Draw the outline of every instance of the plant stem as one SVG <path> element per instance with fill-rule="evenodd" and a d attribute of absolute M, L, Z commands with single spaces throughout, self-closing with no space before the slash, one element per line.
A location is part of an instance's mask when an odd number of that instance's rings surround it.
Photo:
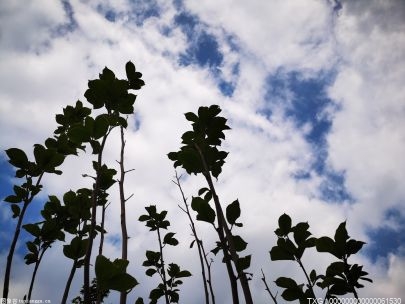
<path fill-rule="evenodd" d="M 7 258 L 6 268 L 4 280 L 3 291 L 3 298 L 8 298 L 9 286 L 10 277 L 11 273 L 12 262 L 16 245 L 19 237 L 24 216 L 29 204 L 30 204 L 35 196 L 31 191 L 31 195 L 24 200 L 24 202 L 23 207 L 20 214 L 18 218 L 18 220 L 11 245 L 9 251 Z M 37 181 L 35 187 L 38 187 L 42 178 L 44 174 L 44 172 L 42 172 L 39 176 Z"/>
<path fill-rule="evenodd" d="M 121 222 L 122 242 L 122 252 L 121 257 L 123 260 L 127 260 L 127 256 L 128 236 L 126 222 L 126 213 L 125 204 L 126 202 L 124 190 L 125 171 L 124 164 L 124 156 L 125 144 L 126 144 L 124 136 L 124 129 L 121 125 L 120 129 L 121 137 L 121 141 L 120 162 L 119 160 L 120 170 L 119 189 L 120 199 L 121 213 L 120 218 Z M 120 292 L 120 304 L 125 304 L 127 300 L 127 292 Z"/>
<path fill-rule="evenodd" d="M 96 221 L 97 205 L 97 201 L 99 190 L 100 176 L 99 172 L 96 172 L 96 179 L 93 187 L 92 196 L 91 218 L 91 222 L 89 234 L 89 241 L 87 247 L 86 254 L 84 260 L 84 286 L 83 290 L 84 300 L 85 303 L 90 303 L 91 299 L 90 298 L 90 263 L 93 244 L 93 240 L 95 231 Z M 103 136 L 100 151 L 98 155 L 97 165 L 100 169 L 102 162 L 102 157 L 104 148 L 109 132 Z"/>
<path fill-rule="evenodd" d="M 168 296 L 167 287 L 166 275 L 163 253 L 163 247 L 160 234 L 160 230 L 161 229 L 157 228 L 157 232 L 158 236 L 159 246 L 161 261 L 161 269 L 162 269 L 161 273 L 164 289 L 164 293 L 166 304 L 169 304 L 169 300 Z"/>
<path fill-rule="evenodd" d="M 37 272 L 38 269 L 41 262 L 43 256 L 45 252 L 49 247 L 51 245 L 45 245 L 42 249 L 39 256 L 38 260 L 36 261 L 34 269 L 31 280 L 29 290 L 27 300 L 28 298 L 28 303 L 30 302 L 31 298 L 31 296 L 35 280 Z"/>
<path fill-rule="evenodd" d="M 263 282 L 265 286 L 265 289 L 269 294 L 275 304 L 277 304 L 277 300 L 276 298 L 277 294 L 275 295 L 273 295 L 267 283 L 266 278 L 262 269 L 261 270 L 262 274 L 262 278 L 261 279 Z"/>
<path fill-rule="evenodd" d="M 73 264 L 67 281 L 66 284 L 63 296 L 61 303 L 62 304 L 66 304 L 66 303 L 68 296 L 71 284 L 73 280 L 77 267 L 77 260 L 76 258 L 73 262 Z"/>
<path fill-rule="evenodd" d="M 313 286 L 310 279 L 304 266 L 299 258 L 296 258 L 296 260 L 301 268 L 302 268 L 303 271 L 308 283 L 308 286 L 312 294 L 313 299 L 317 299 L 314 292 L 313 287 Z M 317 300 L 316 303 L 318 302 Z"/>
<path fill-rule="evenodd" d="M 212 291 L 211 281 L 209 278 L 208 282 L 206 276 L 206 271 L 204 263 L 204 259 L 203 254 L 204 256 L 202 241 L 198 237 L 195 225 L 190 213 L 188 204 L 183 191 L 180 183 L 180 179 L 176 170 L 175 174 L 176 182 L 173 181 L 178 187 L 181 193 L 184 205 L 185 205 L 185 209 L 179 206 L 182 211 L 186 213 L 189 219 L 191 228 L 198 251 L 199 256 L 202 275 L 203 281 L 204 291 L 206 304 L 209 304 L 209 294 L 207 284 L 211 285 L 210 286 L 211 295 L 213 300 L 213 304 L 215 303 L 214 298 Z M 209 273 L 211 268 L 208 268 Z M 211 277 L 210 272 L 208 277 Z"/>

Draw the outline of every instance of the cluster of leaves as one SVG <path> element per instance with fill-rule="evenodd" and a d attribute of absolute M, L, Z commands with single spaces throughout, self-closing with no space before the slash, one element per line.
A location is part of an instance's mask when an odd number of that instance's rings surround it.
<path fill-rule="evenodd" d="M 298 284 L 294 279 L 287 277 L 280 277 L 275 281 L 276 285 L 285 289 L 281 295 L 284 300 L 291 301 L 299 300 L 302 303 L 307 303 L 308 298 L 316 299 L 314 287 L 317 286 L 327 290 L 325 299 L 330 299 L 337 298 L 338 295 L 343 295 L 351 293 L 357 298 L 356 288 L 364 287 L 359 282 L 359 280 L 373 281 L 365 277 L 368 274 L 362 270 L 362 266 L 355 264 L 351 266 L 348 262 L 348 257 L 353 254 L 357 253 L 363 246 L 364 242 L 349 239 L 346 228 L 346 222 L 340 224 L 336 231 L 334 240 L 326 236 L 318 238 L 313 237 L 309 230 L 309 224 L 305 222 L 301 222 L 292 227 L 292 221 L 289 215 L 284 214 L 279 217 L 278 223 L 279 227 L 274 231 L 278 238 L 277 245 L 272 248 L 270 252 L 270 256 L 272 261 L 283 260 L 287 260 L 296 261 L 303 271 L 307 280 L 306 284 Z M 301 259 L 306 249 L 315 247 L 318 252 L 327 252 L 335 256 L 339 261 L 331 263 L 326 270 L 326 274 L 317 274 L 314 269 L 308 274 L 303 264 Z"/>
<path fill-rule="evenodd" d="M 145 207 L 147 214 L 144 214 L 139 217 L 139 221 L 145 222 L 146 227 L 150 228 L 150 231 L 156 231 L 159 244 L 159 251 L 146 251 L 146 259 L 143 263 L 143 267 L 149 267 L 146 271 L 146 275 L 151 277 L 157 273 L 160 277 L 161 281 L 156 288 L 152 289 L 149 296 L 150 300 L 150 304 L 155 304 L 161 297 L 165 297 L 166 303 L 179 303 L 179 290 L 177 287 L 183 283 L 182 278 L 191 276 L 190 272 L 186 270 L 181 270 L 179 266 L 174 263 L 170 263 L 166 269 L 164 260 L 163 249 L 166 245 L 175 246 L 179 244 L 178 240 L 174 237 L 175 233 L 173 232 L 167 232 L 164 236 L 162 241 L 161 234 L 161 229 L 167 230 L 171 223 L 166 219 L 167 211 L 158 212 L 155 205 L 148 206 L 150 207 Z M 139 299 L 139 303 L 143 303 L 143 300 Z"/>
<path fill-rule="evenodd" d="M 218 150 L 217 146 L 221 145 L 221 139 L 225 139 L 224 130 L 231 129 L 226 124 L 227 120 L 217 115 L 222 111 L 216 104 L 209 107 L 200 107 L 197 114 L 190 112 L 185 114 L 186 119 L 192 122 L 192 126 L 193 130 L 185 132 L 182 136 L 182 146 L 179 152 L 171 152 L 167 155 L 174 163 L 175 167 L 181 166 L 189 174 L 196 174 L 200 173 L 207 174 L 207 169 L 216 179 L 222 171 L 222 167 L 228 154 L 227 152 Z M 201 155 L 205 156 L 203 161 Z"/>

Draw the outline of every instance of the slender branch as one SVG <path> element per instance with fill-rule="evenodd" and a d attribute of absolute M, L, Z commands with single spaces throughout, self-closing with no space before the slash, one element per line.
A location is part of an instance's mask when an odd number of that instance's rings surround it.
<path fill-rule="evenodd" d="M 44 246 L 41 250 L 38 260 L 36 261 L 34 269 L 31 280 L 29 290 L 27 299 L 29 304 L 31 297 L 31 296 L 35 280 L 38 269 L 41 262 L 44 254 L 46 250 L 50 247 L 50 244 L 46 244 L 48 245 L 44 245 Z"/>
<path fill-rule="evenodd" d="M 308 283 L 308 286 L 312 294 L 313 299 L 315 299 L 317 299 L 314 292 L 312 283 L 310 279 L 304 266 L 299 258 L 296 258 L 296 260 L 303 271 Z M 318 301 L 316 300 L 316 304 Z"/>
<path fill-rule="evenodd" d="M 121 257 L 123 260 L 127 260 L 128 244 L 128 236 L 126 222 L 126 213 L 125 204 L 126 202 L 124 190 L 124 184 L 125 176 L 126 172 L 124 166 L 124 158 L 125 144 L 126 144 L 124 136 L 124 129 L 121 125 L 120 129 L 121 137 L 121 142 L 120 159 L 119 163 L 120 167 L 120 178 L 118 182 L 119 186 L 120 203 L 121 211 L 120 218 L 121 222 L 122 244 L 122 248 Z M 125 291 L 120 293 L 120 304 L 125 304 L 127 300 L 127 294 Z"/>
<path fill-rule="evenodd" d="M 78 259 L 75 259 L 73 262 L 68 279 L 66 283 L 64 292 L 63 297 L 61 303 L 62 304 L 66 304 L 67 298 L 68 298 L 69 292 L 71 285 L 72 282 L 77 268 L 77 265 Z"/>
<path fill-rule="evenodd" d="M 6 268 L 4 280 L 3 291 L 3 298 L 8 298 L 9 286 L 13 256 L 19 236 L 21 229 L 22 223 L 27 209 L 29 205 L 32 201 L 35 195 L 31 192 L 29 197 L 28 194 L 24 202 L 23 207 L 19 216 L 18 220 L 11 245 L 9 251 L 7 258 Z M 42 178 L 44 174 L 44 171 L 39 176 L 35 186 L 35 188 L 39 187 Z"/>
<path fill-rule="evenodd" d="M 190 213 L 189 207 L 180 182 L 180 178 L 177 173 L 177 171 L 175 171 L 175 175 L 176 181 L 173 181 L 174 184 L 176 184 L 180 191 L 183 201 L 185 208 L 185 209 L 180 206 L 179 206 L 182 211 L 186 213 L 189 219 L 191 228 L 198 251 L 199 256 L 202 275 L 203 281 L 204 291 L 206 304 L 209 304 L 209 293 L 207 285 L 208 284 L 212 285 L 210 280 L 208 281 L 206 277 L 206 271 L 204 263 L 203 251 L 201 247 L 203 247 L 197 234 L 196 228 L 193 220 Z M 214 294 L 211 294 L 213 299 L 214 298 Z M 210 285 L 210 289 L 212 292 L 212 289 Z M 211 270 L 208 267 L 209 271 Z M 212 302 L 215 303 L 215 301 Z"/>
<path fill-rule="evenodd" d="M 265 275 L 263 271 L 263 269 L 261 269 L 262 274 L 262 278 L 261 279 L 263 282 L 265 286 L 265 289 L 269 294 L 275 304 L 277 304 L 277 298 L 276 300 L 277 294 L 276 292 L 276 295 L 273 295 L 267 283 Z"/>
<path fill-rule="evenodd" d="M 100 175 L 99 172 L 96 172 L 96 178 L 93 189 L 92 194 L 91 218 L 91 222 L 89 234 L 89 241 L 87 247 L 86 254 L 84 260 L 84 286 L 83 290 L 84 300 L 85 303 L 90 303 L 91 300 L 90 295 L 90 263 L 92 251 L 94 234 L 95 234 L 96 219 L 97 211 L 97 200 L 99 192 Z M 100 151 L 98 155 L 97 166 L 101 167 L 102 162 L 102 158 L 103 152 L 107 138 L 111 130 L 111 128 L 104 137 L 103 135 Z"/>
<path fill-rule="evenodd" d="M 158 239 L 159 243 L 160 256 L 162 268 L 162 271 L 161 275 L 163 283 L 164 291 L 164 293 L 166 304 L 169 304 L 169 300 L 168 296 L 167 287 L 166 275 L 163 253 L 163 247 L 160 234 L 160 230 L 161 229 L 157 228 Z"/>

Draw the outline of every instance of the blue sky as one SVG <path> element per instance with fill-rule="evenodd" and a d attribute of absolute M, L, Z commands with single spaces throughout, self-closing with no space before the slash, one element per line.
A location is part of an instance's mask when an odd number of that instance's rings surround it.
<path fill-rule="evenodd" d="M 135 220 L 151 202 L 167 210 L 187 248 L 189 233 L 184 229 L 185 219 L 177 207 L 180 197 L 171 181 L 174 171 L 165 154 L 179 147 L 180 135 L 188 128 L 181 113 L 197 110 L 200 105 L 219 104 L 233 129 L 228 132 L 225 147 L 230 153 L 217 189 L 225 202 L 240 199 L 245 226 L 243 233 L 254 256 L 252 271 L 258 273 L 251 282 L 259 304 L 267 298 L 259 278 L 261 266 L 274 279 L 286 271 L 297 274 L 295 267 L 270 263 L 268 252 L 275 242 L 273 232 L 279 215 L 287 211 L 295 221 L 308 221 L 315 235 L 332 235 L 340 222 L 347 220 L 350 236 L 368 242 L 358 259 L 372 275 L 375 282 L 360 292 L 363 297 L 404 297 L 405 283 L 399 270 L 405 267 L 404 227 L 405 207 L 405 92 L 403 88 L 405 77 L 405 5 L 399 1 L 246 1 L 143 1 L 133 0 L 105 1 L 89 0 L 43 1 L 43 6 L 31 0 L 0 3 L 0 148 L 18 147 L 30 153 L 34 144 L 48 138 L 55 126 L 52 118 L 65 106 L 83 98 L 88 79 L 94 78 L 106 65 L 123 78 L 125 62 L 132 60 L 144 76 L 146 85 L 139 93 L 136 105 L 136 119 L 132 118 L 128 136 L 128 166 L 137 170 L 128 178 L 128 192 L 135 193 L 128 211 Z M 62 195 L 65 191 L 89 185 L 81 176 L 89 167 L 89 157 L 69 159 L 63 167 L 64 176 L 44 178 L 44 191 L 29 212 L 27 220 L 35 220 L 48 194 Z M 46 282 L 51 279 L 63 288 L 64 273 L 51 273 L 43 265 L 34 295 L 38 299 L 59 300 L 58 288 L 49 289 Z M 129 227 L 131 234 L 130 255 L 134 261 L 141 261 L 151 238 L 141 224 L 131 220 Z M 11 229 L 15 226 L 6 202 L 0 205 L 0 270 L 5 262 Z M 112 257 L 119 257 L 119 210 L 110 210 L 106 252 Z M 23 235 L 16 259 L 13 296 L 22 298 L 29 278 L 21 260 L 24 254 Z M 13 174 L 4 152 L 0 156 L 0 194 L 2 198 L 11 193 Z M 196 300 L 190 291 L 200 283 L 192 251 L 183 250 L 182 255 L 196 275 L 184 287 L 184 304 Z M 143 294 L 155 283 L 143 276 L 143 269 L 133 262 L 129 269 L 142 283 L 137 293 Z M 47 255 L 49 265 L 68 265 L 59 248 L 54 248 Z M 202 184 L 198 178 L 186 178 L 183 186 L 190 198 Z M 118 139 L 113 138 L 105 160 L 114 166 Z M 219 283 L 226 273 L 218 259 L 215 264 L 215 278 Z M 306 257 L 309 264 L 322 268 L 329 260 Z M 203 225 L 198 225 L 208 242 L 214 242 L 214 235 Z M 230 303 L 229 294 L 218 289 L 220 303 Z M 77 277 L 71 295 L 77 294 L 81 283 Z M 174 251 L 168 255 L 174 259 L 180 255 Z"/>

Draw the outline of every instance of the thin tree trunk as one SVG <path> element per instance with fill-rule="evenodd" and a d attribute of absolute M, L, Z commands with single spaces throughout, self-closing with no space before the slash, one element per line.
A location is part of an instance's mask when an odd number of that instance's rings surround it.
<path fill-rule="evenodd" d="M 34 270 L 32 276 L 29 289 L 27 300 L 28 300 L 28 304 L 30 302 L 33 288 L 37 272 L 43 256 L 46 250 L 49 246 L 47 246 L 43 248 L 39 256 L 38 260 L 35 264 Z"/>
<path fill-rule="evenodd" d="M 212 288 L 210 268 L 209 263 L 207 262 L 205 253 L 203 245 L 198 236 L 196 228 L 193 220 L 190 213 L 188 204 L 182 188 L 180 183 L 180 179 L 176 171 L 175 179 L 176 177 L 176 182 L 173 181 L 178 187 L 181 193 L 184 205 L 185 205 L 185 209 L 179 206 L 182 211 L 186 213 L 189 219 L 191 228 L 198 251 L 199 256 L 202 275 L 204 289 L 205 299 L 206 304 L 209 304 L 209 297 L 208 284 L 210 291 L 212 300 L 212 304 L 215 304 L 215 299 Z M 207 281 L 206 273 L 206 269 L 204 264 L 204 260 L 207 266 L 209 279 Z"/>
<path fill-rule="evenodd" d="M 61 303 L 62 304 L 66 304 L 66 303 L 71 285 L 72 282 L 77 268 L 77 259 L 75 259 L 72 266 L 68 279 L 66 283 L 66 284 L 63 296 Z"/>
<path fill-rule="evenodd" d="M 127 260 L 128 242 L 128 236 L 126 222 L 126 213 L 125 204 L 126 202 L 124 190 L 125 171 L 124 164 L 125 139 L 124 136 L 124 129 L 121 125 L 120 129 L 121 133 L 121 144 L 120 159 L 119 163 L 120 167 L 120 174 L 119 187 L 120 201 L 121 211 L 120 218 L 121 222 L 122 240 L 122 252 L 121 257 L 123 260 Z M 124 291 L 120 293 L 120 304 L 126 304 L 127 298 L 127 292 Z"/>
<path fill-rule="evenodd" d="M 83 291 L 84 289 L 84 303 L 90 303 L 91 300 L 90 295 L 90 264 L 93 245 L 93 240 L 95 232 L 96 221 L 97 209 L 97 201 L 99 189 L 99 171 L 96 175 L 96 180 L 93 188 L 92 195 L 91 220 L 91 224 L 89 234 L 89 240 L 84 261 L 84 286 Z M 98 155 L 97 165 L 101 168 L 102 162 L 102 156 L 104 148 L 109 132 L 103 137 L 102 141 L 100 151 Z"/>
<path fill-rule="evenodd" d="M 18 219 L 17 225 L 15 230 L 13 238 L 7 258 L 6 268 L 3 287 L 3 298 L 8 298 L 9 286 L 10 277 L 11 273 L 12 262 L 16 245 L 19 237 L 24 216 L 29 204 L 30 204 L 34 197 L 34 195 L 32 195 L 24 201 L 23 207 L 19 216 Z M 38 187 L 42 178 L 44 173 L 41 173 L 38 178 L 37 182 L 35 186 Z"/>

